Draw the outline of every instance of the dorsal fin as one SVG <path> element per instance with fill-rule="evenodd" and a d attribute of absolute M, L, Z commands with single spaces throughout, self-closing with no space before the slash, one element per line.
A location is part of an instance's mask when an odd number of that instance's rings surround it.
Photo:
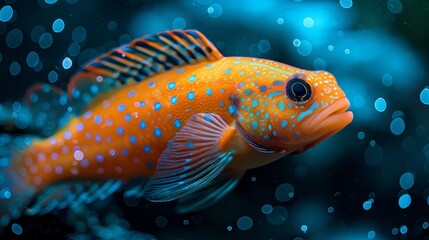
<path fill-rule="evenodd" d="M 129 44 L 115 49 L 107 54 L 101 56 L 87 65 L 79 72 L 72 77 L 69 87 L 68 92 L 73 102 L 74 107 L 78 114 L 81 113 L 84 108 L 96 95 L 116 88 L 131 82 L 139 82 L 148 77 L 154 74 L 168 71 L 174 67 L 208 61 L 216 61 L 224 57 L 207 38 L 201 33 L 195 30 L 175 30 L 173 31 L 167 31 L 156 34 L 150 34 L 135 40 Z"/>

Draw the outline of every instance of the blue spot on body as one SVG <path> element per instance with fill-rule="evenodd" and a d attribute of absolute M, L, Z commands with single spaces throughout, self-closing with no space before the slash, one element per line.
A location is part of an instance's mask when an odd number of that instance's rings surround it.
<path fill-rule="evenodd" d="M 181 121 L 178 119 L 177 119 L 174 121 L 174 125 L 176 128 L 180 128 L 181 126 Z"/>
<path fill-rule="evenodd" d="M 302 112 L 298 115 L 297 120 L 298 122 L 305 118 L 307 116 L 313 113 L 319 106 L 318 102 L 314 102 L 310 107 L 309 109 L 303 112 Z"/>
<path fill-rule="evenodd" d="M 281 127 L 284 128 L 288 125 L 288 121 L 287 120 L 283 120 L 281 124 Z"/>
<path fill-rule="evenodd" d="M 83 123 L 78 123 L 76 126 L 76 130 L 80 132 L 81 131 L 82 131 L 84 127 Z"/>
<path fill-rule="evenodd" d="M 151 147 L 149 146 L 144 146 L 144 152 L 149 153 L 150 153 L 151 149 Z"/>
<path fill-rule="evenodd" d="M 154 130 L 154 135 L 157 137 L 161 137 L 162 133 L 162 132 L 159 128 L 155 127 Z"/>
<path fill-rule="evenodd" d="M 272 99 L 273 97 L 282 95 L 285 93 L 282 91 L 275 91 L 273 92 L 272 92 L 268 95 L 269 99 Z"/>
<path fill-rule="evenodd" d="M 194 75 L 193 75 L 189 77 L 188 80 L 189 82 L 193 82 L 198 78 Z"/>
<path fill-rule="evenodd" d="M 66 131 L 64 134 L 64 138 L 67 139 L 67 140 L 71 138 L 71 132 L 70 131 Z"/>
<path fill-rule="evenodd" d="M 220 101 L 222 102 L 219 102 L 220 107 L 223 107 L 224 106 L 224 102 Z"/>
<path fill-rule="evenodd" d="M 244 92 L 244 93 L 246 96 L 250 95 L 251 91 L 250 89 L 246 89 Z"/>
<path fill-rule="evenodd" d="M 128 97 L 132 97 L 135 96 L 136 92 L 135 90 L 131 90 L 130 92 L 129 90 Z"/>
<path fill-rule="evenodd" d="M 129 139 L 132 144 L 135 144 L 137 140 L 138 139 L 134 136 L 130 136 L 130 138 Z"/>
<path fill-rule="evenodd" d="M 278 106 L 279 110 L 283 111 L 285 109 L 285 105 L 283 101 L 279 101 Z"/>
<path fill-rule="evenodd" d="M 233 71 L 231 69 L 227 69 L 225 72 L 225 74 L 229 74 Z"/>
<path fill-rule="evenodd" d="M 190 92 L 187 94 L 187 98 L 192 101 L 192 99 L 193 101 L 195 97 L 195 93 L 194 92 Z"/>
<path fill-rule="evenodd" d="M 230 114 L 234 114 L 236 111 L 236 107 L 234 105 L 230 105 L 229 107 L 228 105 L 228 110 Z"/>
<path fill-rule="evenodd" d="M 212 89 L 211 88 L 207 88 L 206 90 L 206 94 L 209 96 L 213 95 L 212 94 Z"/>
<path fill-rule="evenodd" d="M 177 98 L 176 96 L 172 96 L 171 98 L 171 102 L 172 104 L 176 104 L 178 99 Z"/>
<path fill-rule="evenodd" d="M 267 135 L 265 135 L 264 138 L 265 141 L 267 141 L 271 138 Z"/>
<path fill-rule="evenodd" d="M 258 123 L 255 119 L 253 122 L 252 120 L 252 127 L 255 129 L 259 128 L 258 127 Z"/>
<path fill-rule="evenodd" d="M 261 85 L 259 88 L 259 89 L 261 92 L 265 92 L 267 89 L 268 88 L 264 85 Z"/>
<path fill-rule="evenodd" d="M 184 68 L 181 68 L 176 71 L 178 73 L 183 73 L 184 72 Z"/>
<path fill-rule="evenodd" d="M 127 122 L 131 120 L 131 115 L 130 114 L 126 114 L 125 117 L 125 119 Z"/>
<path fill-rule="evenodd" d="M 125 109 L 125 105 L 124 104 L 120 104 L 119 106 L 118 104 L 118 111 L 123 112 Z"/>
<path fill-rule="evenodd" d="M 257 99 L 252 99 L 252 107 L 256 108 L 257 107 L 259 103 Z"/>
<path fill-rule="evenodd" d="M 102 139 L 100 135 L 96 134 L 95 137 L 95 141 L 97 142 L 101 142 Z"/>
<path fill-rule="evenodd" d="M 149 83 L 148 86 L 151 87 L 155 86 L 155 82 L 153 81 Z"/>
<path fill-rule="evenodd" d="M 146 127 L 146 123 L 143 119 L 142 121 L 140 121 L 139 125 L 141 129 L 145 129 Z"/>
<path fill-rule="evenodd" d="M 168 85 L 168 89 L 170 89 L 170 90 L 175 88 L 175 86 L 176 86 L 174 82 L 170 82 Z"/>
<path fill-rule="evenodd" d="M 122 135 L 124 133 L 124 129 L 122 127 L 118 127 L 117 129 L 117 133 L 120 135 Z"/>
<path fill-rule="evenodd" d="M 157 112 L 161 107 L 161 103 L 160 102 L 156 102 L 154 106 L 154 108 Z"/>

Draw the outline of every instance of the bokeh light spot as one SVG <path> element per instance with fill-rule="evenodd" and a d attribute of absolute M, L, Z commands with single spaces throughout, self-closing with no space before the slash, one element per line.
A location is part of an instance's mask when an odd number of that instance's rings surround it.
<path fill-rule="evenodd" d="M 270 224 L 275 225 L 280 225 L 282 224 L 287 220 L 288 216 L 288 211 L 282 206 L 275 206 L 270 214 L 267 214 L 267 220 Z"/>
<path fill-rule="evenodd" d="M 393 78 L 391 74 L 387 73 L 385 73 L 382 77 L 382 83 L 386 86 L 391 86 L 393 83 Z"/>
<path fill-rule="evenodd" d="M 212 4 L 208 7 L 207 11 L 210 17 L 215 18 L 217 18 L 221 16 L 222 14 L 222 10 L 223 12 L 222 6 L 216 3 L 215 3 L 213 4 Z"/>
<path fill-rule="evenodd" d="M 53 22 L 52 27 L 53 31 L 57 33 L 62 32 L 64 29 L 65 25 L 63 20 L 61 19 L 57 19 Z"/>
<path fill-rule="evenodd" d="M 392 13 L 397 14 L 401 12 L 402 12 L 403 7 L 401 1 L 399 0 L 388 0 L 387 6 L 389 11 Z"/>
<path fill-rule="evenodd" d="M 263 205 L 261 210 L 263 214 L 269 214 L 273 211 L 273 207 L 269 204 L 264 204 L 266 205 Z"/>
<path fill-rule="evenodd" d="M 185 29 L 187 24 L 185 19 L 181 17 L 178 17 L 173 20 L 172 25 L 173 29 L 176 29 L 181 30 Z"/>
<path fill-rule="evenodd" d="M 23 233 L 23 229 L 22 229 L 21 225 L 20 225 L 16 223 L 12 224 L 12 227 L 11 227 L 14 234 L 19 235 L 21 235 Z"/>
<path fill-rule="evenodd" d="M 278 201 L 283 202 L 289 201 L 289 200 L 293 198 L 294 194 L 294 187 L 291 185 L 287 183 L 283 183 L 276 188 L 275 192 L 275 196 Z"/>
<path fill-rule="evenodd" d="M 72 64 L 72 60 L 70 58 L 66 57 L 62 62 L 62 65 L 64 69 L 68 69 L 71 68 Z"/>
<path fill-rule="evenodd" d="M 368 146 L 368 147 L 365 151 L 364 156 L 365 162 L 370 166 L 374 166 L 382 162 L 384 156 L 383 149 L 378 145 L 374 144 L 374 146 Z"/>
<path fill-rule="evenodd" d="M 42 34 L 39 39 L 39 45 L 42 49 L 46 49 L 50 47 L 52 45 L 53 39 L 51 34 L 46 32 Z"/>
<path fill-rule="evenodd" d="M 9 68 L 9 71 L 12 76 L 15 76 L 19 74 L 21 70 L 21 67 L 19 63 L 17 62 L 12 62 Z"/>
<path fill-rule="evenodd" d="M 425 87 L 421 92 L 420 95 L 420 99 L 423 104 L 428 105 L 429 105 L 429 88 Z"/>
<path fill-rule="evenodd" d="M 284 19 L 283 18 L 279 18 L 278 17 L 277 22 L 279 25 L 283 25 L 284 23 Z"/>
<path fill-rule="evenodd" d="M 29 67 L 33 67 L 37 66 L 37 65 L 39 62 L 39 56 L 36 52 L 32 51 L 27 55 L 27 56 L 26 60 L 27 64 Z"/>
<path fill-rule="evenodd" d="M 314 20 L 310 17 L 306 17 L 305 19 L 304 17 L 303 24 L 306 28 L 310 28 L 314 26 Z"/>
<path fill-rule="evenodd" d="M 307 56 L 311 54 L 312 50 L 312 46 L 310 42 L 306 40 L 302 40 L 300 45 L 297 48 L 298 53 L 302 56 Z"/>
<path fill-rule="evenodd" d="M 390 125 L 390 129 L 391 131 L 394 135 L 398 135 L 402 134 L 405 129 L 405 124 L 404 120 L 400 117 L 396 117 L 398 118 L 393 119 Z"/>
<path fill-rule="evenodd" d="M 346 9 L 351 8 L 353 5 L 353 1 L 351 0 L 340 0 L 339 2 L 341 6 L 342 7 Z"/>
<path fill-rule="evenodd" d="M 375 109 L 379 112 L 384 112 L 386 109 L 387 105 L 385 99 L 380 97 L 381 98 L 376 99 L 375 104 L 374 102 Z"/>
<path fill-rule="evenodd" d="M 252 218 L 251 218 L 247 216 L 243 216 L 239 218 L 237 222 L 237 227 L 241 230 L 248 230 L 253 226 L 253 222 Z"/>
<path fill-rule="evenodd" d="M 409 207 L 411 203 L 411 196 L 408 194 L 404 194 L 399 198 L 398 203 L 400 208 L 404 209 Z"/>
<path fill-rule="evenodd" d="M 408 172 L 407 172 L 403 174 L 402 175 L 400 178 L 400 184 L 401 188 L 405 189 L 406 190 L 410 189 L 414 184 L 414 177 L 412 173 Z"/>
<path fill-rule="evenodd" d="M 0 10 L 0 21 L 3 22 L 8 22 L 13 16 L 13 8 L 11 6 L 7 5 L 5 6 L 3 6 Z"/>
<path fill-rule="evenodd" d="M 370 239 L 374 239 L 376 235 L 376 232 L 372 230 L 373 231 L 369 231 L 367 235 L 368 238 Z"/>
<path fill-rule="evenodd" d="M 266 53 L 271 49 L 271 45 L 269 41 L 265 39 L 263 39 L 258 42 L 258 50 L 262 53 Z"/>
<path fill-rule="evenodd" d="M 10 48 L 16 48 L 21 45 L 21 44 L 23 41 L 23 34 L 21 30 L 19 29 L 13 29 L 7 34 L 6 39 L 7 46 Z"/>

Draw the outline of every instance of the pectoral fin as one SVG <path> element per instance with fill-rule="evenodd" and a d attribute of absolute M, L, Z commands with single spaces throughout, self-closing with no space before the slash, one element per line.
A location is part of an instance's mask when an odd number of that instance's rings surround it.
<path fill-rule="evenodd" d="M 210 113 L 199 113 L 194 115 L 169 143 L 166 149 L 159 159 L 155 174 L 149 180 L 144 189 L 143 196 L 148 200 L 161 202 L 175 200 L 195 192 L 209 185 L 211 181 L 221 174 L 228 164 L 232 161 L 235 150 L 225 150 L 224 143 L 228 142 L 228 138 L 232 138 L 231 131 L 235 131 L 235 128 L 229 125 L 218 115 Z"/>

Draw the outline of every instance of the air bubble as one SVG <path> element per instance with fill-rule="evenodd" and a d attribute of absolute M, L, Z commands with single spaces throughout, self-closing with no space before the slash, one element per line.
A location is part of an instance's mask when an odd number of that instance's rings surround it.
<path fill-rule="evenodd" d="M 370 166 L 374 166 L 382 162 L 384 156 L 383 149 L 378 145 L 374 144 L 374 146 L 370 146 L 365 150 L 364 157 L 366 163 Z"/>
<path fill-rule="evenodd" d="M 386 102 L 383 97 L 382 99 L 381 97 L 377 99 L 374 104 L 375 108 L 378 112 L 383 112 L 385 111 L 387 106 Z"/>
<path fill-rule="evenodd" d="M 13 29 L 7 34 L 6 39 L 7 46 L 10 48 L 16 48 L 20 46 L 23 41 L 23 34 L 21 30 L 19 29 Z"/>
<path fill-rule="evenodd" d="M 8 5 L 5 6 L 0 9 L 0 21 L 3 22 L 7 22 L 12 19 L 13 15 L 13 11 L 14 12 L 12 7 Z"/>
<path fill-rule="evenodd" d="M 216 3 L 215 3 L 213 4 L 212 4 L 208 7 L 207 11 L 210 17 L 215 18 L 217 18 L 221 16 L 222 14 L 222 10 L 223 12 L 222 6 Z"/>
<path fill-rule="evenodd" d="M 333 51 L 334 50 L 334 46 L 332 45 L 328 45 L 328 49 L 329 51 Z"/>
<path fill-rule="evenodd" d="M 421 92 L 420 95 L 420 99 L 423 104 L 428 105 L 429 105 L 429 88 L 425 87 Z"/>
<path fill-rule="evenodd" d="M 9 68 L 10 74 L 13 76 L 15 76 L 19 74 L 21 70 L 21 67 L 19 63 L 17 62 L 12 62 Z"/>
<path fill-rule="evenodd" d="M 271 48 L 270 42 L 268 40 L 264 39 L 263 39 L 258 42 L 258 49 L 261 53 L 265 53 L 269 51 Z"/>
<path fill-rule="evenodd" d="M 20 225 L 16 223 L 12 224 L 12 227 L 11 227 L 14 234 L 19 235 L 21 235 L 23 233 L 23 229 L 22 229 L 21 225 Z"/>
<path fill-rule="evenodd" d="M 411 188 L 414 184 L 414 177 L 412 173 L 408 172 L 407 172 L 403 174 L 402 175 L 400 178 L 400 186 L 405 190 L 407 190 Z"/>
<path fill-rule="evenodd" d="M 62 65 L 64 69 L 68 69 L 71 68 L 72 64 L 72 60 L 70 58 L 66 57 L 62 62 Z"/>
<path fill-rule="evenodd" d="M 53 39 L 51 34 L 46 32 L 42 34 L 39 39 L 39 45 L 42 49 L 46 49 L 50 47 L 52 45 Z"/>
<path fill-rule="evenodd" d="M 399 207 L 402 209 L 408 208 L 410 206 L 411 202 L 411 196 L 409 194 L 405 194 L 401 196 L 398 201 Z"/>
<path fill-rule="evenodd" d="M 300 45 L 297 48 L 298 53 L 303 56 L 307 56 L 311 54 L 312 50 L 312 46 L 310 42 L 306 40 L 302 40 Z"/>
<path fill-rule="evenodd" d="M 36 67 L 39 62 L 39 55 L 35 52 L 34 51 L 30 52 L 27 56 L 26 61 L 28 66 L 34 68 L 32 67 Z"/>
<path fill-rule="evenodd" d="M 307 17 L 303 20 L 303 24 L 306 28 L 310 28 L 314 26 L 314 21 L 311 17 Z"/>
<path fill-rule="evenodd" d="M 288 201 L 294 197 L 294 187 L 291 185 L 287 183 L 283 183 L 276 188 L 275 192 L 275 196 L 277 200 L 281 202 L 285 202 Z"/>
<path fill-rule="evenodd" d="M 282 206 L 275 206 L 270 214 L 267 214 L 267 220 L 270 224 L 275 225 L 280 225 L 282 224 L 287 220 L 288 216 L 288 211 Z"/>
<path fill-rule="evenodd" d="M 403 119 L 399 117 L 393 119 L 390 125 L 390 129 L 393 134 L 395 135 L 399 135 L 403 133 L 405 129 L 405 123 Z"/>
<path fill-rule="evenodd" d="M 353 5 L 353 1 L 351 0 L 341 0 L 339 1 L 341 6 L 342 7 L 346 9 L 351 8 Z"/>
<path fill-rule="evenodd" d="M 116 22 L 112 20 L 111 22 L 110 20 L 107 24 L 107 29 L 111 31 L 115 30 L 117 28 L 117 24 Z"/>
<path fill-rule="evenodd" d="M 399 0 L 389 0 L 387 4 L 388 10 L 392 13 L 397 14 L 401 12 L 402 12 L 403 7 L 401 1 Z"/>
<path fill-rule="evenodd" d="M 185 29 L 187 24 L 185 19 L 181 17 L 178 17 L 173 20 L 172 25 L 173 29 L 176 29 L 181 30 Z"/>
<path fill-rule="evenodd" d="M 297 39 L 294 39 L 293 42 L 293 46 L 298 47 L 301 45 L 301 40 Z"/>
<path fill-rule="evenodd" d="M 358 139 L 362 140 L 363 139 L 365 138 L 365 133 L 361 131 L 357 134 Z"/>
<path fill-rule="evenodd" d="M 324 59 L 322 58 L 316 58 L 313 63 L 313 66 L 315 70 L 325 70 L 326 66 L 326 63 Z"/>
<path fill-rule="evenodd" d="M 78 43 L 83 42 L 86 38 L 86 29 L 81 26 L 79 26 L 75 28 L 72 33 L 72 39 L 73 41 Z"/>
<path fill-rule="evenodd" d="M 240 217 L 237 222 L 237 227 L 241 230 L 248 230 L 253 226 L 253 222 L 252 218 L 251 218 L 247 216 L 242 216 L 244 217 Z"/>
<path fill-rule="evenodd" d="M 263 214 L 269 214 L 273 211 L 273 207 L 269 204 L 264 204 L 266 205 L 263 205 L 261 210 Z"/>
<path fill-rule="evenodd" d="M 277 22 L 279 25 L 283 25 L 284 23 L 284 19 L 283 18 L 279 18 L 278 17 Z"/>
<path fill-rule="evenodd" d="M 57 33 L 62 32 L 64 29 L 65 25 L 63 20 L 61 19 L 57 19 L 53 22 L 52 27 L 53 31 Z"/>
<path fill-rule="evenodd" d="M 167 219 L 163 216 L 158 216 L 155 221 L 156 225 L 161 228 L 162 228 L 166 227 L 168 223 Z"/>
<path fill-rule="evenodd" d="M 54 83 L 58 80 L 58 75 L 56 71 L 50 71 L 48 75 L 48 78 L 49 82 Z"/>
<path fill-rule="evenodd" d="M 374 239 L 376 235 L 376 232 L 374 231 L 369 231 L 367 235 L 368 238 L 370 239 Z"/>

